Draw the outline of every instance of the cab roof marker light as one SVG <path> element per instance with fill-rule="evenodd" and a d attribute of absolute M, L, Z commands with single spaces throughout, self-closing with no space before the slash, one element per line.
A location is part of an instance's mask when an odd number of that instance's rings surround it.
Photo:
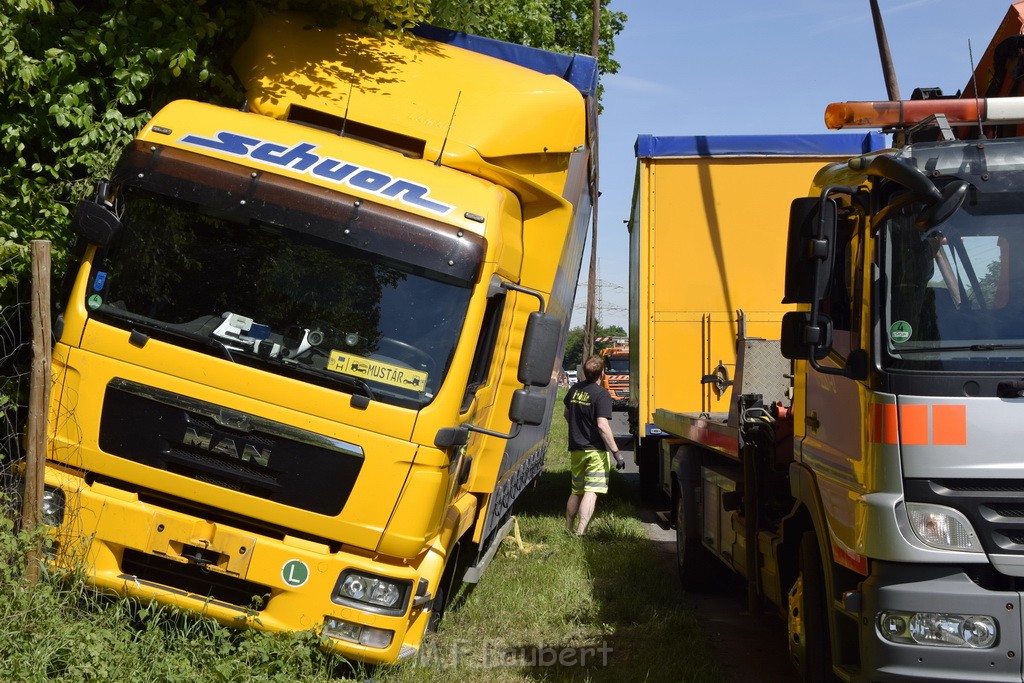
<path fill-rule="evenodd" d="M 1007 97 L 1003 98 L 968 99 L 951 99 L 841 102 L 829 104 L 825 111 L 825 122 L 828 129 L 835 130 L 850 128 L 901 128 L 916 125 L 933 115 L 943 114 L 951 126 L 977 125 L 980 119 L 982 124 L 1024 123 L 1024 97 Z"/>

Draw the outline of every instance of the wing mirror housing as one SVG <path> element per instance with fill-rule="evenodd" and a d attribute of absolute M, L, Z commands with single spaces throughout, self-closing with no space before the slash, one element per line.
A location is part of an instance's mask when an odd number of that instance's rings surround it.
<path fill-rule="evenodd" d="M 816 323 L 812 324 L 810 312 L 794 311 L 783 314 L 780 345 L 782 355 L 789 360 L 808 359 L 812 348 L 814 360 L 820 360 L 828 356 L 831 350 L 832 342 L 832 323 L 830 318 L 823 314 L 818 314 Z"/>
<path fill-rule="evenodd" d="M 532 393 L 527 389 L 521 389 L 514 392 L 509 411 L 509 417 L 514 423 L 535 426 L 543 424 L 548 410 L 547 397 L 541 393 Z"/>
<path fill-rule="evenodd" d="M 540 312 L 532 312 L 528 318 L 518 370 L 518 380 L 527 386 L 544 387 L 550 383 L 561 338 L 561 321 L 556 315 Z"/>
<path fill-rule="evenodd" d="M 121 222 L 109 207 L 94 200 L 82 200 L 77 205 L 72 220 L 72 226 L 75 233 L 84 240 L 101 247 L 109 246 L 115 236 L 121 228 Z"/>
<path fill-rule="evenodd" d="M 823 298 L 831 277 L 834 259 L 837 228 L 837 212 L 835 200 L 825 198 L 807 197 L 793 200 L 791 207 L 786 260 L 785 289 L 783 303 L 815 303 Z"/>

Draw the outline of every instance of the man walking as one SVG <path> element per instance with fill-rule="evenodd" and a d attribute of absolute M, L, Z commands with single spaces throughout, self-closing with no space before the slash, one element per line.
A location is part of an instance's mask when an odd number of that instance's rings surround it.
<path fill-rule="evenodd" d="M 609 454 L 616 460 L 616 469 L 624 469 L 625 463 L 618 450 L 610 424 L 612 413 L 612 404 L 609 392 L 598 384 L 604 368 L 603 358 L 591 355 L 583 364 L 584 379 L 570 387 L 564 398 L 565 407 L 564 416 L 568 424 L 568 448 L 570 452 L 572 488 L 566 507 L 566 531 L 579 536 L 584 535 L 595 510 L 597 494 L 607 493 L 610 467 Z"/>

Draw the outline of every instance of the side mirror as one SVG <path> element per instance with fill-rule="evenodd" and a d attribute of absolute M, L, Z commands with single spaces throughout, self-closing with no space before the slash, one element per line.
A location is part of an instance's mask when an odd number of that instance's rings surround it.
<path fill-rule="evenodd" d="M 823 298 L 832 275 L 837 227 L 837 210 L 834 200 L 811 197 L 794 199 L 791 205 L 787 250 L 784 303 L 815 303 Z"/>
<path fill-rule="evenodd" d="M 536 312 L 530 314 L 527 324 L 522 351 L 518 368 L 518 380 L 527 386 L 545 387 L 550 383 L 561 338 L 561 319 L 551 314 Z"/>
<path fill-rule="evenodd" d="M 941 198 L 933 203 L 916 218 L 915 225 L 920 229 L 926 231 L 938 226 L 947 220 L 962 207 L 966 199 L 968 190 L 970 186 L 966 181 L 957 180 L 948 184 L 941 192 Z"/>
<path fill-rule="evenodd" d="M 108 246 L 121 227 L 121 222 L 117 216 L 103 205 L 91 200 L 83 200 L 78 203 L 72 219 L 72 227 L 76 234 L 87 242 L 103 247 Z"/>
<path fill-rule="evenodd" d="M 817 317 L 817 327 L 810 327 L 810 312 L 797 311 L 785 313 L 782 321 L 780 346 L 782 355 L 786 358 L 792 360 L 804 359 L 809 361 L 809 349 L 814 348 L 814 360 L 819 360 L 825 358 L 831 350 L 832 342 L 832 323 L 830 318 L 820 312 Z"/>
<path fill-rule="evenodd" d="M 539 393 L 531 393 L 525 389 L 521 389 L 514 392 L 509 411 L 509 417 L 513 422 L 533 426 L 543 424 L 548 408 L 546 395 Z"/>

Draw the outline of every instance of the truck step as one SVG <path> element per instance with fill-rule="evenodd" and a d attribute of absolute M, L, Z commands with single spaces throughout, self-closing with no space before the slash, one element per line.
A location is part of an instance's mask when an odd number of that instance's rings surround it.
<path fill-rule="evenodd" d="M 673 522 L 671 513 L 668 511 L 656 511 L 655 514 L 659 524 L 663 529 L 672 529 L 674 525 Z"/>

